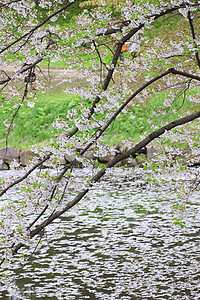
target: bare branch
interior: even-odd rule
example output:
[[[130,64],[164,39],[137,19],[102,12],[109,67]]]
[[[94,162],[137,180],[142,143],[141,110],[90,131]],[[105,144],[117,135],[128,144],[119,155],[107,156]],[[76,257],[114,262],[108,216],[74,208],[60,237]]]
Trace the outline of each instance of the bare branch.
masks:
[[[7,148],[8,141],[8,137],[10,133],[14,120],[20,109],[24,100],[27,95],[28,91],[28,87],[29,81],[27,81],[25,87],[23,96],[21,102],[18,106],[14,114],[13,115],[7,131],[6,140],[6,146]],[[32,70],[32,67],[29,72],[29,73],[28,77],[30,78]]]
[[[43,60],[43,57],[38,58],[34,63],[33,63],[29,65],[25,65],[20,71],[15,74],[15,75],[22,74],[31,69],[34,67]],[[0,85],[6,84],[7,83],[13,79],[13,78],[7,75],[8,78],[0,81]],[[2,69],[1,72],[4,72],[5,73]]]
[[[50,158],[51,154],[51,153],[49,154],[42,160],[32,167],[26,174],[15,181],[9,185],[3,190],[0,193],[0,197],[4,194],[11,188],[21,182],[29,176],[34,170],[40,166],[46,161]]]

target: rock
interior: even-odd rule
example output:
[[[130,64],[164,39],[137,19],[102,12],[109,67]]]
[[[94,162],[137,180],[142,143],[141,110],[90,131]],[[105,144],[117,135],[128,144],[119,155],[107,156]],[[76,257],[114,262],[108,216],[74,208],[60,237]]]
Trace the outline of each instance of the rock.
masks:
[[[91,150],[87,150],[83,155],[83,157],[88,158],[86,159],[94,160],[95,159],[94,152]]]
[[[22,166],[26,166],[30,160],[30,159],[33,154],[32,155],[31,151],[27,150],[22,150],[20,153],[20,162]]]
[[[130,168],[134,168],[140,164],[142,163],[140,162],[139,164],[138,161],[134,158],[135,159],[131,158],[126,158],[128,159],[125,159],[115,165],[119,167],[124,166],[126,166]]]
[[[146,156],[149,161],[153,156],[153,155],[157,150],[152,146],[148,148],[147,147],[147,152]]]
[[[70,154],[64,154],[64,156],[67,164],[68,163],[69,163],[75,160],[76,158],[76,154],[68,155]]]
[[[59,160],[59,165],[66,165],[67,162],[66,161],[65,157],[61,158]]]
[[[115,147],[116,150],[121,154],[127,151],[128,149],[128,147],[126,145],[122,144],[116,144]]]
[[[9,170],[10,169],[9,164],[2,161],[1,163],[0,161],[0,170]]]
[[[125,159],[121,161],[116,164],[115,163],[115,167],[119,167],[123,166],[127,164],[127,159]]]
[[[3,162],[8,163],[9,163],[14,160],[19,160],[19,152],[14,148],[8,146],[8,147],[1,148],[0,151],[0,160],[3,160]]]
[[[107,156],[99,157],[97,158],[98,162],[105,164],[114,159],[116,157],[112,155],[105,155]]]
[[[132,159],[130,157],[127,161],[127,167],[136,167],[138,164],[136,159]]]

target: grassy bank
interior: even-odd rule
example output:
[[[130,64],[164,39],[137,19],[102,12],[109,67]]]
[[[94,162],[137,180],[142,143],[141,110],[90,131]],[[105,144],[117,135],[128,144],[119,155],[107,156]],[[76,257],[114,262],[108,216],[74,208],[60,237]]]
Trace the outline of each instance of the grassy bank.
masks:
[[[38,143],[44,141],[48,142],[52,136],[52,123],[57,117],[64,118],[66,117],[66,112],[77,104],[80,99],[76,96],[72,95],[68,95],[63,92],[51,93],[50,91],[45,94],[38,93],[35,101],[35,106],[32,108],[27,105],[27,101],[25,101],[23,106],[20,109],[18,114],[14,121],[11,133],[9,135],[8,143],[15,147],[26,148]],[[11,112],[11,108],[14,103],[17,99],[13,99],[12,103],[8,103],[7,104],[5,100],[3,104],[4,105],[1,109],[1,115],[4,117],[0,120],[5,119],[6,117],[9,121],[12,116]],[[6,144],[5,143],[6,132],[7,128],[3,125],[3,121],[0,121],[0,138],[1,146]],[[29,96],[28,99],[30,101],[33,99]]]
[[[32,108],[28,107],[26,100],[24,104],[20,109],[18,114],[13,124],[12,132],[10,133],[8,143],[14,147],[27,148],[35,144],[42,142],[48,142],[52,136],[52,123],[57,117],[66,119],[67,111],[76,107],[78,108],[78,103],[82,100],[78,96],[66,94],[62,91],[51,90],[44,94],[38,92],[35,102],[35,106]],[[152,98],[151,101],[144,103],[138,103],[128,109],[131,114],[134,113],[135,119],[130,118],[130,113],[121,114],[121,116],[115,120],[111,126],[106,132],[105,140],[108,144],[121,143],[123,139],[129,139],[134,142],[139,140],[141,135],[147,134],[153,131],[151,127],[151,121],[154,127],[159,126],[164,122],[169,122],[178,118],[187,111],[194,112],[196,107],[186,99],[179,97],[170,108],[163,109],[163,102],[165,97],[165,93],[159,93]],[[12,103],[6,103],[5,100],[1,109],[2,120],[6,118],[8,119],[12,117],[11,108],[16,100],[14,98]],[[6,128],[1,120],[0,122],[0,136],[1,146],[5,145]],[[157,111],[163,110],[163,113],[156,117],[152,110],[156,108]],[[193,91],[189,93],[191,94],[197,93],[197,91]],[[177,113],[173,113],[173,109],[177,109]],[[28,100],[30,101],[33,99],[29,95]]]

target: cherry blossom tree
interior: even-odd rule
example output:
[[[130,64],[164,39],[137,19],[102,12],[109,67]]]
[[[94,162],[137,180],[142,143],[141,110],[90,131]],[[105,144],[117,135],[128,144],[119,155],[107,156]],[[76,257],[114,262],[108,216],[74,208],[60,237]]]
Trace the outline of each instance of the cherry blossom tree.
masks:
[[[191,185],[184,185],[183,193],[178,195],[181,200],[180,207],[184,208],[192,189],[198,185],[198,173],[181,162],[181,148],[174,148],[172,144],[160,142],[160,136],[166,141],[180,142],[184,135],[184,125],[199,118],[198,104],[199,72],[200,63],[199,54],[199,37],[198,33],[199,1],[194,0],[186,1],[173,0],[165,1],[119,1],[111,3],[100,1],[91,7],[89,1],[28,1],[19,0],[13,1],[6,0],[0,3],[1,40],[0,45],[0,76],[1,96],[9,101],[14,97],[20,99],[15,102],[11,115],[4,122],[6,133],[6,145],[9,145],[9,135],[21,106],[34,106],[34,100],[27,100],[30,92],[33,80],[36,88],[43,92],[47,91],[43,80],[31,79],[41,72],[40,63],[45,60],[52,62],[63,60],[67,65],[59,80],[65,87],[65,92],[82,96],[78,108],[66,112],[66,119],[58,119],[54,121],[55,134],[48,146],[34,147],[33,152],[37,154],[24,170],[24,174],[21,178],[3,180],[0,192],[1,197],[17,186],[20,191],[18,203],[9,203],[2,209],[1,226],[1,265],[8,267],[16,253],[25,246],[29,248],[40,243],[45,228],[79,202],[104,175],[112,174],[112,168],[129,157],[133,157],[152,142],[156,140],[162,144],[155,160],[145,161],[142,168],[136,168],[129,171],[137,173],[158,184],[167,177],[173,179],[174,172],[181,170],[194,181]],[[137,104],[149,102],[159,93],[164,93],[164,101],[161,108],[152,103],[153,121],[149,119],[150,134],[143,137],[134,146],[129,139],[122,138],[127,150],[121,153],[115,147],[107,145],[104,140],[106,131],[121,114],[131,121],[135,119],[135,108]],[[174,31],[174,37],[163,33],[162,39],[154,36],[154,27],[167,24],[178,17],[182,26]],[[94,161],[87,158],[86,153],[91,148],[102,155],[110,154],[114,157],[105,165],[94,165]],[[79,70],[79,77],[87,80],[87,85],[76,88],[69,88],[67,72],[74,69]],[[194,163],[192,159],[199,155],[198,137],[194,131],[187,138],[187,144],[191,151],[190,163]],[[74,175],[74,166],[78,163],[90,169],[89,177],[81,180]],[[186,98],[194,104],[194,113],[185,112],[182,116],[178,114],[179,107],[183,106]],[[76,158],[63,167],[58,163],[64,156],[76,154]],[[79,53],[92,57],[90,65],[87,69]],[[128,44],[128,48],[121,61],[122,46]],[[180,188],[180,182],[176,182],[176,189]],[[70,15],[75,6],[76,14]],[[195,127],[197,131],[200,125],[196,122]],[[48,163],[47,170],[41,167]],[[11,167],[16,168],[18,164],[14,163]],[[23,83],[23,91],[18,85]]]

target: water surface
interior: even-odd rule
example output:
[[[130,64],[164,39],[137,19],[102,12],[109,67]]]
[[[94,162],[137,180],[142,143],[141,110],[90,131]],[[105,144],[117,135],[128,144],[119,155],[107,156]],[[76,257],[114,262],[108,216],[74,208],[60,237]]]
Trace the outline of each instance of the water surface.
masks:
[[[187,227],[183,229],[174,225],[172,219],[174,215],[173,206],[173,197],[167,189],[163,191],[158,188],[150,189],[139,180],[119,182],[114,180],[108,181],[102,181],[96,189],[92,189],[86,197],[78,205],[47,228],[45,234],[41,248],[36,252],[26,266],[20,272],[13,268],[12,272],[15,276],[15,286],[19,289],[18,296],[9,296],[9,292],[4,292],[2,287],[0,294],[3,299],[22,299],[26,300],[45,299],[65,299],[69,300],[92,299],[112,300],[157,299],[200,299],[200,251],[199,222],[200,218],[199,207],[200,191],[195,191],[190,200],[190,205],[184,218]],[[64,231],[64,235],[58,234]]]

